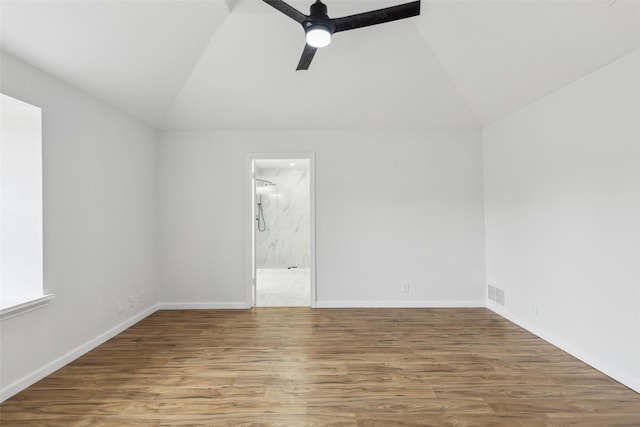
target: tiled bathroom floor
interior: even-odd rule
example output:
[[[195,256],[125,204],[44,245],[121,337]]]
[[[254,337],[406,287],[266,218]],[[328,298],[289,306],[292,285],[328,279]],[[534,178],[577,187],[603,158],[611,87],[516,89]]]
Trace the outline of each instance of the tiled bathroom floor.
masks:
[[[298,268],[296,269],[257,269],[257,285],[256,306],[265,307],[300,306],[310,306],[310,269]]]

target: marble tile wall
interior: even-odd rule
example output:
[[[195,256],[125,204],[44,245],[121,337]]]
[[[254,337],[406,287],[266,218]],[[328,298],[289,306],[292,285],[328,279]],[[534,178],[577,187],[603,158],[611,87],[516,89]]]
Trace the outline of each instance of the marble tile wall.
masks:
[[[256,229],[256,258],[257,268],[310,268],[310,231],[309,180],[308,169],[266,169],[256,169],[256,178],[273,182],[277,185],[259,190],[262,195],[256,194],[256,214],[258,210],[258,202],[261,196],[264,220],[266,227],[265,231],[261,232]]]

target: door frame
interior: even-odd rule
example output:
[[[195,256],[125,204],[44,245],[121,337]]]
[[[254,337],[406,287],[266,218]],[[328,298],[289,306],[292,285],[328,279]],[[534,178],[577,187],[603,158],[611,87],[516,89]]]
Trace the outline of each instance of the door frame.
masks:
[[[303,159],[309,161],[309,205],[310,222],[309,226],[310,232],[310,307],[315,308],[317,296],[316,285],[316,236],[315,213],[316,208],[315,181],[315,152],[304,152],[296,153],[289,152],[285,153],[245,153],[245,255],[246,259],[245,278],[245,308],[252,308],[254,304],[255,256],[255,216],[254,209],[255,189],[253,171],[254,161],[264,159]]]

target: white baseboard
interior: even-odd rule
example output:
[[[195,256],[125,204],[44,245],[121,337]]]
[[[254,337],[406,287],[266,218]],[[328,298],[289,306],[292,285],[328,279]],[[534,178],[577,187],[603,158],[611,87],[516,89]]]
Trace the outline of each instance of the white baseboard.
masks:
[[[0,403],[56,371],[93,349],[127,329],[136,323],[157,311],[157,306],[154,305],[122,322],[114,327],[94,338],[29,374],[1,389],[0,392]]]
[[[337,301],[322,301],[318,300],[315,305],[316,308],[458,308],[481,307],[486,307],[485,301],[481,300],[463,301],[456,300],[454,301],[434,301],[430,300],[424,301],[400,300],[396,301],[357,300]]]
[[[204,303],[192,302],[172,303],[162,302],[158,304],[158,310],[178,310],[201,309],[247,309],[246,303],[242,302],[236,302],[216,303],[212,302]]]
[[[549,343],[589,365],[599,371],[637,392],[640,393],[640,378],[635,378],[624,372],[599,359],[594,357],[583,350],[548,332],[513,314],[502,306],[491,301],[487,301],[486,307],[497,314],[530,332]]]

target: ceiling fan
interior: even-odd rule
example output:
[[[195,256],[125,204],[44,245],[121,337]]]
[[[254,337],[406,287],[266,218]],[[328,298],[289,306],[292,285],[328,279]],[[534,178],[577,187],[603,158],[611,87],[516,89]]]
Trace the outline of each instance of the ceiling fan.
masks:
[[[384,23],[420,15],[420,0],[395,6],[338,18],[329,18],[327,14],[327,6],[319,0],[312,4],[309,15],[305,15],[282,0],[263,0],[263,1],[299,23],[304,29],[306,42],[297,70],[307,70],[318,48],[325,47],[331,42],[331,38],[334,33]]]

